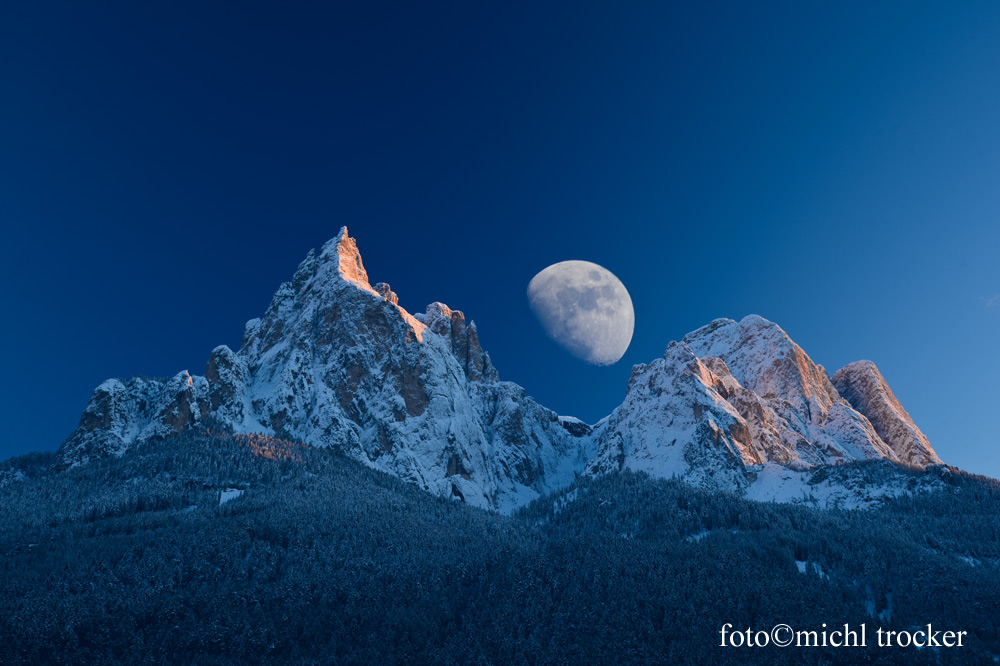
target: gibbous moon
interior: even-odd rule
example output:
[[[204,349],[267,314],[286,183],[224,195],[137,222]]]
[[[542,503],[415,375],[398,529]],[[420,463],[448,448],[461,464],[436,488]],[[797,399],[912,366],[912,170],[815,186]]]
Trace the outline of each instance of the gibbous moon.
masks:
[[[591,262],[573,260],[556,263],[539,272],[529,283],[527,293],[530,305],[548,335],[576,357],[596,365],[610,365],[622,358],[630,343],[634,328],[634,311],[630,295],[620,280],[608,270]]]

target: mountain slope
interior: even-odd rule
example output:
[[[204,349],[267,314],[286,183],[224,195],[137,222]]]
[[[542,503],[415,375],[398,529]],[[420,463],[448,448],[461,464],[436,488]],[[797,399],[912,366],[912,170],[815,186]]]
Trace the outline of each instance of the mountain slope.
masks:
[[[747,493],[762,499],[801,499],[791,489],[807,489],[820,482],[808,471],[815,467],[861,460],[901,461],[920,467],[941,462],[925,439],[912,445],[904,436],[916,430],[908,416],[899,417],[900,406],[883,406],[888,388],[883,379],[874,397],[855,409],[838,391],[825,372],[779,326],[753,314],[740,321],[720,319],[685,336],[681,342],[671,342],[663,358],[634,368],[624,403],[594,430],[599,452],[587,468],[592,473],[629,469],[663,477],[678,476],[699,486]],[[870,500],[870,493],[825,493],[833,501],[864,505]],[[877,419],[882,431],[866,417],[869,412]],[[881,438],[880,431],[889,435],[894,447]],[[886,486],[887,495],[896,492]]]
[[[25,479],[0,487],[0,664],[24,664],[441,664],[951,664],[992,663],[1000,648],[996,618],[1000,612],[1000,542],[996,538],[1000,491],[997,482],[939,468],[925,474],[877,461],[840,465],[835,471],[861,466],[869,484],[893,468],[915,479],[931,474],[943,480],[939,489],[885,502],[870,511],[818,511],[805,506],[766,504],[629,472],[587,476],[508,517],[439,498],[331,451],[253,436],[206,436],[190,431],[160,441],[148,440],[125,451],[69,470],[54,471],[50,453],[0,463],[0,470],[23,469]],[[925,626],[970,632],[967,647],[953,650],[879,649],[720,649],[719,628],[727,622],[766,630],[779,622],[814,631],[830,621],[860,625],[898,629]],[[230,487],[244,491],[235,499],[219,504]]]
[[[223,345],[212,352],[203,378],[183,372],[169,380],[109,380],[96,389],[79,426],[60,450],[67,464],[81,464],[92,458],[120,453],[132,445],[194,428],[278,435],[344,451],[347,455],[440,495],[457,497],[474,505],[506,511],[572,481],[588,459],[590,440],[571,433],[554,413],[538,405],[517,385],[500,381],[487,355],[480,348],[475,323],[466,323],[463,314],[437,302],[415,317],[399,306],[395,294],[383,283],[371,287],[355,242],[345,230],[301,263],[292,281],[280,286],[264,316],[247,323],[241,348],[236,354]]]
[[[869,418],[879,435],[890,447],[898,459],[906,463],[920,467],[932,464],[941,464],[941,460],[931,446],[925,435],[919,429],[893,393],[888,384],[874,363],[870,361],[858,361],[841,368],[832,378],[833,384],[844,398],[859,412]]]
[[[753,314],[739,321],[721,318],[669,345],[663,358],[634,367],[623,404],[594,427],[560,416],[536,403],[516,384],[502,381],[480,344],[476,327],[461,312],[435,302],[416,315],[405,311],[387,283],[371,285],[356,243],[344,227],[336,237],[304,259],[291,281],[280,285],[263,317],[248,321],[238,353],[223,345],[212,351],[203,377],[182,372],[169,379],[135,378],[105,381],[95,390],[77,428],[59,450],[64,465],[71,466],[123,452],[138,442],[158,441],[184,431],[202,430],[279,436],[331,448],[438,495],[505,512],[569,484],[580,475],[631,469],[662,477],[678,476],[703,487],[740,492],[778,477],[760,472],[768,465],[778,465],[800,474],[815,467],[859,460],[885,460],[923,467],[941,462],[873,366],[847,366],[834,381],[777,325]],[[785,490],[758,489],[756,494],[784,496]]]

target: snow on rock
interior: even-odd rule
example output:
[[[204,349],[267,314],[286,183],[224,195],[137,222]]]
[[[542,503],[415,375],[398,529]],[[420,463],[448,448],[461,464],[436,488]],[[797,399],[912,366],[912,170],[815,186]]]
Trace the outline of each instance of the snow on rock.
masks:
[[[878,435],[869,420],[854,410],[837,392],[822,366],[817,365],[778,325],[754,314],[738,322],[721,318],[685,336],[684,341],[696,355],[718,357],[724,361],[736,383],[753,393],[756,401],[742,397],[747,412],[762,410],[766,417],[761,436],[773,443],[768,459],[786,462],[797,459],[810,464],[821,464],[862,459],[895,459],[895,454]]]
[[[464,313],[433,302],[419,318],[407,313],[387,284],[371,285],[356,244],[344,228],[317,253],[310,251],[290,282],[280,285],[263,317],[248,321],[238,353],[222,345],[211,352],[204,378],[182,373],[169,380],[110,380],[96,390],[80,424],[60,450],[66,464],[78,464],[98,455],[120,454],[135,442],[155,439],[183,429],[204,428],[240,433],[263,433],[332,448],[439,495],[461,499],[473,505],[507,511],[572,482],[592,455],[590,439],[562,424],[557,415],[534,402],[518,385],[501,382],[487,354],[481,349],[475,324],[466,322]]]
[[[81,464],[93,457],[120,455],[134,442],[164,436],[187,429],[196,421],[205,399],[207,383],[204,378],[191,376],[186,370],[169,379],[159,379],[136,376],[125,380],[113,379],[105,381],[95,389],[76,429],[61,449],[65,460],[71,464]]]
[[[870,361],[857,361],[842,368],[834,374],[832,382],[841,395],[859,412],[868,418],[878,434],[888,445],[900,461],[921,467],[942,462],[924,435],[898,400],[875,364]]]
[[[873,459],[923,465],[940,461],[878,374],[843,370],[836,376],[847,401],[828,377],[780,327],[758,316],[717,320],[668,346],[662,359],[634,367],[623,404],[594,426],[558,415],[533,401],[517,384],[501,381],[487,353],[482,350],[476,325],[461,312],[438,302],[412,316],[386,283],[371,285],[356,243],[345,228],[317,252],[310,251],[290,280],[279,287],[262,317],[247,322],[239,352],[222,345],[211,352],[203,377],[182,372],[169,379],[110,379],[96,388],[79,424],[59,451],[66,466],[124,452],[136,442],[154,441],[188,429],[274,436],[331,448],[438,495],[507,513],[546,493],[568,486],[580,475],[629,469],[764,499],[800,499],[818,466]]]
[[[933,459],[899,455],[904,447],[890,447],[870,420],[843,398],[825,373],[779,326],[753,314],[740,321],[719,319],[670,344],[663,358],[634,367],[624,403],[593,430],[599,452],[586,469],[593,474],[628,468],[660,477],[678,477],[700,486],[747,493],[765,499],[800,501],[804,492],[818,489],[803,487],[803,472],[817,467],[866,460],[905,461],[920,466]],[[840,497],[836,495],[819,501],[855,501],[852,492]],[[895,443],[903,438],[887,431]]]
[[[725,391],[723,383],[685,344],[673,342],[663,357],[648,365],[634,366],[624,402],[595,431],[594,436],[599,441],[598,454],[588,465],[588,472],[594,474],[625,469],[645,472],[658,477],[679,477],[704,487],[742,491],[748,484],[747,467],[763,462],[764,454],[754,442],[747,422],[719,391]]]

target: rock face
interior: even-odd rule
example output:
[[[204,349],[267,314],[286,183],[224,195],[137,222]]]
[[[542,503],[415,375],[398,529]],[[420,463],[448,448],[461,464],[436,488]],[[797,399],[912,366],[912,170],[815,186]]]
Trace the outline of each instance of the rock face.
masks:
[[[201,400],[206,396],[206,379],[196,378],[183,371],[169,379],[153,379],[137,376],[125,380],[108,379],[96,388],[76,430],[62,447],[61,453],[66,460],[79,461],[111,454],[120,454],[135,442],[168,435],[190,427],[202,410]]]
[[[310,252],[289,283],[281,284],[264,316],[247,322],[239,352],[222,345],[211,352],[203,377],[182,372],[169,379],[106,380],[94,392],[78,426],[59,451],[66,466],[121,453],[136,442],[153,441],[190,428],[268,434],[332,448],[439,495],[506,512],[572,482],[576,476],[629,468],[660,476],[680,476],[698,485],[745,493],[769,463],[794,471],[855,460],[882,459],[920,466],[941,462],[873,366],[853,363],[831,379],[778,326],[759,317],[716,321],[669,345],[663,358],[634,368],[623,404],[594,427],[539,406],[517,385],[502,381],[480,344],[476,325],[442,303],[432,303],[423,314],[410,315],[386,283],[371,286],[356,244],[344,229],[317,252]]]
[[[634,367],[625,400],[594,432],[599,444],[597,456],[587,468],[592,474],[623,468],[646,471],[657,476],[679,476],[701,486],[740,491],[748,489],[765,463],[777,463],[797,470],[858,460],[904,461],[921,466],[940,462],[925,440],[914,444],[916,428],[907,416],[904,423],[891,408],[868,409],[876,397],[857,410],[843,398],[825,372],[779,326],[753,314],[740,321],[720,319],[685,336],[681,342],[671,343],[662,359]],[[875,396],[892,396],[883,380]],[[881,431],[865,414],[874,414],[885,427]],[[884,430],[893,445],[880,435]]]
[[[263,318],[248,321],[239,353],[222,346],[212,352],[203,378],[183,372],[168,381],[139,378],[106,381],[94,393],[77,429],[60,449],[65,463],[76,464],[101,455],[120,454],[130,445],[189,428],[207,428],[238,432],[261,432],[333,448],[440,495],[455,497],[476,505],[505,511],[571,482],[592,455],[592,440],[564,428],[556,414],[536,404],[519,386],[500,381],[488,355],[481,350],[475,325],[443,304],[433,303],[423,315],[411,316],[385,283],[371,287],[354,239],[345,230],[301,263],[292,281],[280,286]]]
[[[647,472],[655,476],[680,476],[700,486],[741,491],[748,485],[747,467],[760,464],[765,460],[765,453],[754,439],[747,421],[725,398],[731,393],[726,381],[732,379],[721,363],[705,362],[695,356],[686,344],[672,342],[663,357],[648,365],[634,366],[624,402],[594,432],[599,444],[598,453],[588,466],[588,473],[599,473],[624,469]],[[712,372],[713,364],[721,373]]]
[[[921,467],[942,462],[927,439],[895,396],[875,364],[870,361],[857,361],[842,368],[834,374],[832,381],[839,393],[859,412],[865,415],[873,425],[876,431],[892,450],[897,458],[904,463]]]
[[[756,439],[767,452],[767,460],[786,463],[795,461],[812,465],[881,458],[895,460],[893,453],[864,416],[854,410],[837,392],[823,367],[816,364],[779,326],[756,315],[750,315],[739,321],[720,319],[685,336],[684,341],[697,356],[719,358],[724,362],[734,383],[746,391],[738,391],[733,404],[751,424]]]

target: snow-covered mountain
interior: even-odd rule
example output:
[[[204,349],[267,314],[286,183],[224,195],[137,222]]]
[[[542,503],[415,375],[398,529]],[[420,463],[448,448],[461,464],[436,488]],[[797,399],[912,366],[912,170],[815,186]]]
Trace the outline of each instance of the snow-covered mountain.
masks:
[[[807,470],[817,466],[880,459],[922,467],[942,462],[895,398],[873,364],[865,365],[866,373],[856,372],[854,363],[837,374],[850,388],[851,403],[840,394],[825,372],[778,325],[751,314],[739,322],[722,318],[685,336],[681,342],[671,342],[663,358],[634,368],[624,402],[592,434],[598,442],[598,454],[587,467],[592,474],[621,469],[642,470],[656,476],[680,476],[700,486],[744,492],[754,483],[758,486],[752,493],[762,497],[786,496],[766,488],[778,478],[773,472],[773,464],[784,466],[800,485],[809,485]]]
[[[921,467],[942,462],[931,447],[929,442],[895,396],[875,364],[870,361],[859,361],[847,365],[834,374],[832,381],[837,390],[854,408],[868,417],[879,435],[892,450],[896,457],[903,462]]]
[[[247,322],[240,351],[221,346],[212,351],[203,377],[182,372],[169,379],[131,378],[104,381],[94,392],[78,426],[59,451],[65,465],[78,465],[94,458],[124,453],[131,445],[191,429],[265,433],[337,449],[366,464],[416,484],[435,494],[459,498],[476,506],[508,511],[568,484],[579,474],[596,474],[627,468],[661,476],[680,476],[698,485],[743,493],[775,476],[774,465],[798,475],[819,466],[859,460],[882,459],[920,467],[941,462],[872,363],[850,364],[830,379],[780,327],[759,317],[716,321],[669,345],[663,358],[634,368],[623,404],[594,427],[542,408],[516,384],[501,381],[487,354],[481,349],[475,324],[442,303],[432,303],[423,314],[410,315],[385,283],[370,284],[355,242],[344,229],[317,253],[310,252],[290,282],[281,285],[263,317]]]
[[[222,345],[211,353],[204,376],[191,376],[186,370],[167,380],[140,378],[106,381],[95,390],[77,429],[64,444],[60,453],[69,465],[124,451],[132,444],[192,428],[265,433],[337,449],[373,467],[412,482],[438,495],[458,497],[473,505],[508,510],[571,482],[593,455],[589,429],[566,423],[526,395],[520,386],[500,381],[488,355],[480,349],[475,323],[466,323],[463,313],[436,302],[415,317],[399,306],[397,297],[384,282],[371,286],[355,242],[344,229],[318,253],[310,252],[290,281],[280,286],[263,318],[248,321],[238,353]]]

